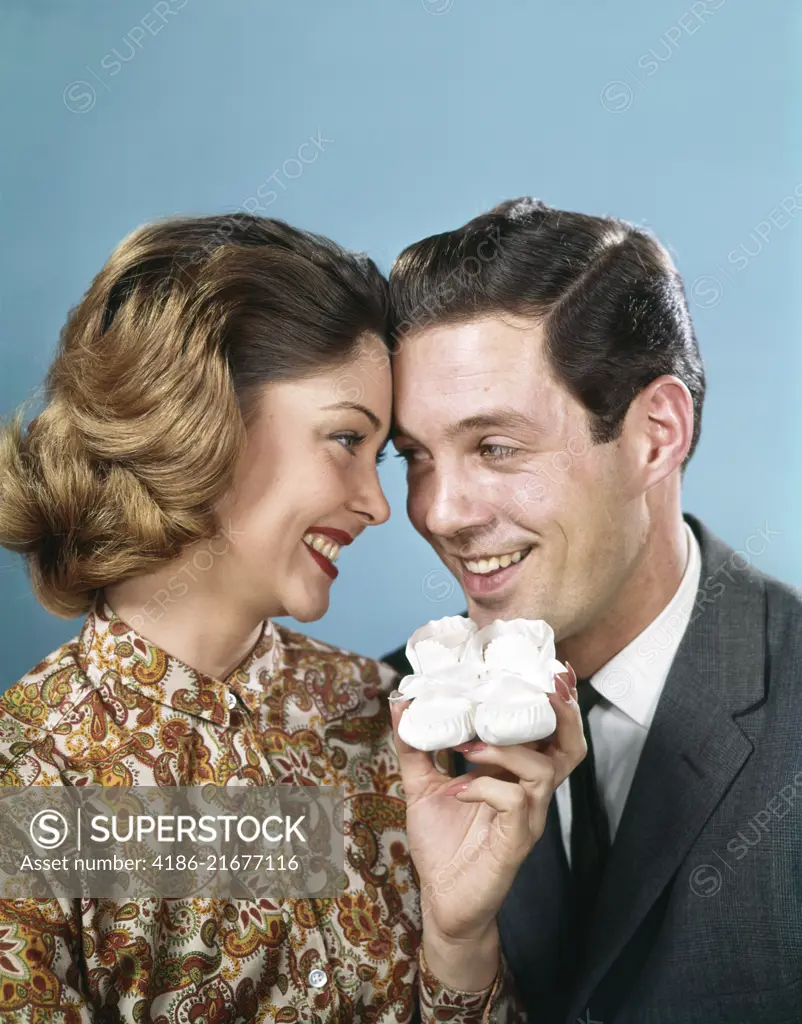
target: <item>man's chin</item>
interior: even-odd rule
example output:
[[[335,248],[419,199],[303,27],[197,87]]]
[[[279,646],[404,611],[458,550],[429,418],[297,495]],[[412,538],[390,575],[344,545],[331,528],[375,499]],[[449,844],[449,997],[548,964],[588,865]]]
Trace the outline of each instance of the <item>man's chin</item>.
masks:
[[[463,588],[467,603],[469,616],[480,628],[497,620],[511,620],[521,618],[531,620],[544,619],[549,622],[547,602],[534,599],[531,593],[522,592],[522,588],[516,588],[511,592],[478,596],[472,594]]]
[[[511,619],[522,617],[508,601],[493,601],[487,600],[477,601],[468,596],[467,600],[468,610],[468,616],[481,628],[499,619]]]

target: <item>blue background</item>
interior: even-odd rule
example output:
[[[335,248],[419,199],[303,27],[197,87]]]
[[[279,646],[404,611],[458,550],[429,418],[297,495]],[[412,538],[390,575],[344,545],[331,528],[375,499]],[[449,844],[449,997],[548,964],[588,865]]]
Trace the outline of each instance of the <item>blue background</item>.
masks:
[[[239,209],[261,188],[264,211],[371,253],[385,270],[405,243],[458,224],[504,198],[532,193],[552,205],[619,216],[653,228],[672,252],[685,279],[710,382],[701,445],[687,473],[685,505],[735,547],[755,551],[754,564],[797,585],[802,584],[800,345],[800,230],[802,206],[800,30],[797,0],[691,2],[488,0],[295,0],[171,0],[166,3],[44,0],[3,0],[0,31],[1,134],[0,414],[8,414],[39,386],[64,318],[116,243],[135,226],[157,216]],[[330,614],[304,629],[323,639],[376,656],[401,642],[423,621],[462,609],[453,581],[406,520],[404,475],[398,460],[390,459],[382,472],[394,516],[344,554]],[[78,622],[54,619],[35,604],[17,558],[4,552],[0,556],[0,690],[77,630]],[[317,158],[298,173],[298,148],[311,137],[323,137]],[[767,525],[778,534],[767,545],[756,533]]]

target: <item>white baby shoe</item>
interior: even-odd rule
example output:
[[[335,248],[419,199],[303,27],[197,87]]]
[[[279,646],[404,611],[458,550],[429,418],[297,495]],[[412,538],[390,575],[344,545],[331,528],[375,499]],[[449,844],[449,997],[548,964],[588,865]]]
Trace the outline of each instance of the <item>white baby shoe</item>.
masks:
[[[454,616],[432,621],[412,634],[405,651],[415,674],[405,677],[399,685],[399,700],[412,700],[399,721],[399,736],[411,746],[421,750],[443,749],[466,742],[476,735],[487,743],[502,745],[529,742],[549,736],[556,728],[556,717],[547,694],[555,690],[554,675],[566,669],[556,660],[553,629],[541,620],[498,620],[481,630],[471,620]]]
[[[407,643],[406,655],[415,673],[405,677],[399,684],[400,699],[413,701],[403,713],[399,723],[399,736],[410,745],[421,750],[444,749],[469,740],[474,734],[474,705],[467,695],[472,687],[479,684],[479,674],[461,659],[477,629],[473,621],[458,615],[432,621],[415,631]]]

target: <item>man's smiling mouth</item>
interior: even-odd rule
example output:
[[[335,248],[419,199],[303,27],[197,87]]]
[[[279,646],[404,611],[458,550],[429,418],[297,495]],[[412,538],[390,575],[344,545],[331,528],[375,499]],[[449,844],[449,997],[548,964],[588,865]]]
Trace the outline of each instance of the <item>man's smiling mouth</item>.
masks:
[[[498,554],[485,554],[472,558],[460,558],[456,559],[465,570],[476,575],[487,575],[509,567],[510,565],[519,563],[527,556],[532,549],[532,545],[509,552],[505,552]]]

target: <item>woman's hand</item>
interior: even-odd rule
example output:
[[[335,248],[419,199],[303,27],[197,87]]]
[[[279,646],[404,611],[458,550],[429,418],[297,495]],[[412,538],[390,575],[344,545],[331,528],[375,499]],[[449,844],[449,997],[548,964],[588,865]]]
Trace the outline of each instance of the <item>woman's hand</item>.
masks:
[[[445,985],[475,991],[492,983],[498,961],[498,940],[495,918],[521,864],[542,834],[552,793],[585,756],[586,748],[576,696],[576,677],[569,665],[569,673],[556,679],[557,691],[549,696],[557,718],[556,731],[544,741],[502,747],[476,742],[456,746],[477,768],[455,779],[445,777],[435,768],[430,754],[410,747],[398,736],[398,722],[407,702],[391,701],[394,736],[407,803],[407,830],[411,855],[420,879],[424,948],[429,967]]]

